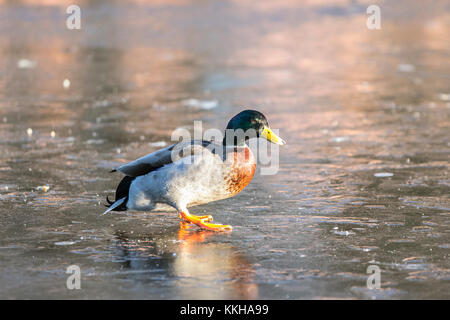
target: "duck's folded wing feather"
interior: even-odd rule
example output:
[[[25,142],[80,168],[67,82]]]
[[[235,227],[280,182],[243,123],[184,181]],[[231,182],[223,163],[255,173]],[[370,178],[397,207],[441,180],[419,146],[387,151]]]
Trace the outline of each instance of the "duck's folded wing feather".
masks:
[[[212,143],[208,141],[194,140],[190,141],[180,142],[169,146],[152,153],[148,154],[133,161],[116,168],[112,171],[119,171],[129,176],[134,177],[144,175],[161,167],[176,161],[182,158],[207,151],[212,151],[210,147]]]

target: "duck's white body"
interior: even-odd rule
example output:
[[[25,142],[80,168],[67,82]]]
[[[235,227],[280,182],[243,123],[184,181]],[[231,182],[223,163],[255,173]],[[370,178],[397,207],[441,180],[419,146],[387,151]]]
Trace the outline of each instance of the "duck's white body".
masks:
[[[250,181],[254,174],[256,164],[251,150],[246,146],[234,147],[227,147],[216,145],[203,141],[191,141],[173,145],[138,159],[128,164],[121,166],[115,169],[129,175],[137,175],[129,186],[128,194],[124,204],[127,209],[143,211],[164,210],[171,208],[184,212],[188,207],[225,199],[231,197],[242,190]],[[158,169],[153,168],[160,164]]]
[[[202,204],[227,198],[232,195],[227,191],[224,181],[226,173],[230,171],[230,165],[221,160],[220,156],[210,153],[202,155],[195,155],[191,157],[186,157],[147,174],[138,177],[131,183],[127,205],[127,209],[146,211],[151,211],[157,208],[162,209],[167,206],[157,206],[157,204],[166,204],[178,210],[183,210],[188,207]]]

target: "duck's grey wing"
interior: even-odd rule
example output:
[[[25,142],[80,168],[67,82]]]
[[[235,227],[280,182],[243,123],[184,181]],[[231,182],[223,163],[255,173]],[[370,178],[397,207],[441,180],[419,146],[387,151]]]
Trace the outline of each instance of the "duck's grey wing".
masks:
[[[148,154],[133,161],[118,167],[111,172],[120,171],[128,176],[135,177],[143,175],[176,161],[182,158],[207,151],[214,152],[214,149],[220,147],[209,141],[197,140],[193,140],[189,141],[183,141],[169,146],[152,153]]]

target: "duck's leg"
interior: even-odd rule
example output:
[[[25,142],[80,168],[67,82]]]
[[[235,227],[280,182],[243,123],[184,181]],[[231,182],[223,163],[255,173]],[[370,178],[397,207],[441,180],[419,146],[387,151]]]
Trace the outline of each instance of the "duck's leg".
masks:
[[[208,223],[209,219],[210,216],[199,216],[191,215],[188,211],[187,209],[186,209],[179,212],[180,216],[180,219],[182,219],[187,222],[194,224],[204,229],[215,231],[223,231],[232,230],[232,227],[229,225],[225,225]]]

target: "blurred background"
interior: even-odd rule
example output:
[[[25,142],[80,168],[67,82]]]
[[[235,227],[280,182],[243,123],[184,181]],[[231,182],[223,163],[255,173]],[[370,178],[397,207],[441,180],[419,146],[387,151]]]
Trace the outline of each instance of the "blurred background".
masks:
[[[411,299],[450,298],[449,157],[450,149],[450,1],[403,0],[211,1],[86,1],[0,1],[0,298],[81,299],[125,298],[178,299]],[[224,128],[229,118],[246,107],[260,109],[289,145],[280,149],[280,170],[274,177],[256,174],[251,184],[236,197],[192,209],[195,214],[213,214],[217,221],[235,226],[231,235],[181,228],[176,213],[120,212],[101,217],[105,196],[112,195],[122,176],[109,173],[109,169],[170,144],[170,134],[177,128],[193,129],[193,120],[203,120],[203,128]],[[81,290],[66,289],[66,268],[74,264],[81,268]],[[68,30],[66,7],[76,3],[81,9],[81,30]],[[366,8],[373,3],[381,8],[381,30],[368,30]],[[370,264],[381,268],[381,289],[369,290],[366,284]]]

